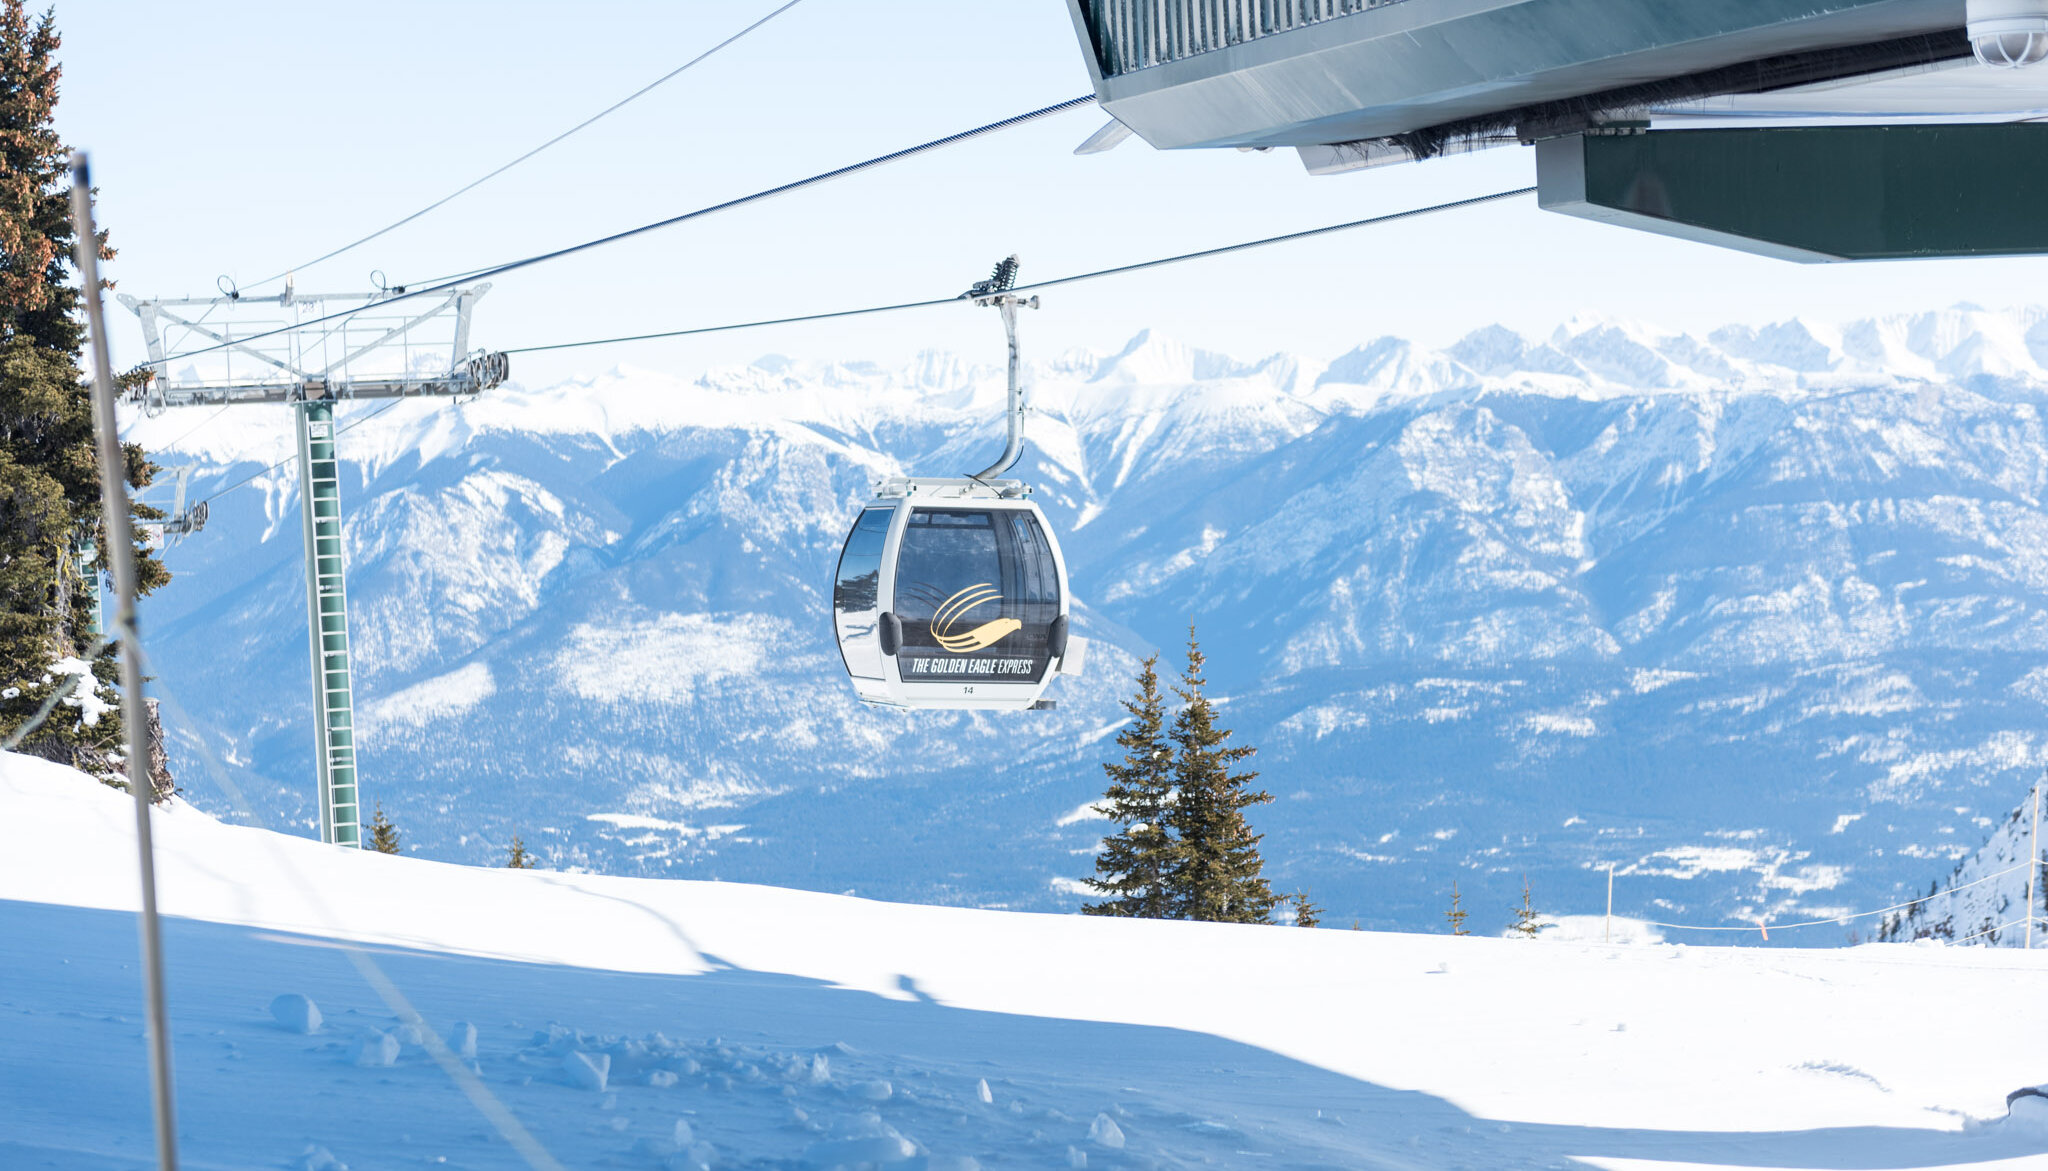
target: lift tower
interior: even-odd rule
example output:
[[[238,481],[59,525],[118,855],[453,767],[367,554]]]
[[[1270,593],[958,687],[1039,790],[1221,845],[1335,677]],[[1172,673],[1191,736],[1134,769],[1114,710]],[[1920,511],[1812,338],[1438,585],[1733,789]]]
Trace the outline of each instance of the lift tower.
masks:
[[[287,289],[280,295],[142,300],[122,294],[118,299],[141,319],[152,376],[129,395],[151,414],[173,407],[289,403],[295,416],[312,672],[316,776],[322,841],[352,847],[363,845],[358,797],[335,406],[346,400],[471,396],[501,384],[509,372],[506,354],[469,349],[469,325],[474,304],[491,286],[482,283],[418,304],[382,305],[404,293],[402,289],[363,294],[313,295]],[[208,351],[181,361],[181,348]],[[265,313],[265,320],[250,320],[251,310]]]

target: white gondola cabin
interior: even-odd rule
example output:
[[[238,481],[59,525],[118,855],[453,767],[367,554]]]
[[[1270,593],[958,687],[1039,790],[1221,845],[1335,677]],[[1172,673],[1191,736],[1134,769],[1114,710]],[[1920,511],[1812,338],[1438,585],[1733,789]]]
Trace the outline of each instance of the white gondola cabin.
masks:
[[[1069,634],[1066,567],[1045,519],[1018,480],[894,478],[883,481],[853,527],[840,558],[833,599],[835,632],[848,674],[863,701],[902,707],[1022,710],[1052,706],[1042,696],[1056,675],[1080,673],[1085,641]]]
[[[907,708],[1022,710],[1051,708],[1044,694],[1056,674],[1081,674],[1087,640],[1070,634],[1067,570],[1054,534],[1023,481],[999,478],[1023,452],[1025,405],[1019,374],[1015,311],[1039,303],[1013,294],[1018,260],[1012,255],[962,297],[1000,310],[1008,339],[1008,442],[997,462],[975,475],[952,478],[892,477],[877,483],[873,499],[860,513],[842,550],[832,594],[835,634],[846,670],[861,700]]]

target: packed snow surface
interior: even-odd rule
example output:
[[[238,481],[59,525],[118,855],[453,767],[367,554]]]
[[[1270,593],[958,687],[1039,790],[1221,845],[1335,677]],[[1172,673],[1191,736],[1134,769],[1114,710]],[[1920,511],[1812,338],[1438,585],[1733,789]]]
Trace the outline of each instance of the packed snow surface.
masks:
[[[1850,1168],[2048,1165],[2048,1132],[2029,1098],[2007,1119],[2006,1093],[2048,1079],[2048,958],[2010,950],[1879,944],[1838,951],[1626,945],[1102,919],[898,904],[760,886],[476,868],[340,849],[219,821],[181,803],[155,817],[182,1141],[187,1167],[511,1167],[516,1156],[422,1050],[428,1040],[359,979],[338,941],[355,942],[555,1159],[570,1167],[1140,1167],[1523,1168],[1684,1166]],[[44,761],[4,755],[0,771],[0,1167],[97,1169],[148,1166],[150,1134],[134,953],[132,807],[125,796]]]

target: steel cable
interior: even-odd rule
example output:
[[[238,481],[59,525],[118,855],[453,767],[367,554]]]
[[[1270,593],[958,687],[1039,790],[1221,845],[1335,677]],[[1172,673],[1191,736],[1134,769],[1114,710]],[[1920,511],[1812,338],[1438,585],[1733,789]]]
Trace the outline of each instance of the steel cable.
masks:
[[[1533,193],[1535,187],[1524,187],[1248,241],[1018,285],[1013,292],[1034,291],[1227,254],[1484,204]],[[506,349],[507,354],[531,353],[636,341],[678,337],[909,310],[958,303],[962,296],[941,298],[729,324]]]
[[[341,255],[424,216],[570,137],[671,80],[753,32],[795,6],[802,0],[789,0],[781,6],[671,71],[594,115],[430,204],[353,242],[253,283],[250,288],[256,288],[298,271]]]
[[[745,206],[835,180],[1093,103],[1094,95],[1085,95],[774,187],[580,243],[438,279],[420,287],[398,286],[402,291],[369,300],[367,304],[170,356],[149,365],[163,365],[356,315],[371,308],[449,290],[464,281],[488,278],[558,259],[721,212]]]

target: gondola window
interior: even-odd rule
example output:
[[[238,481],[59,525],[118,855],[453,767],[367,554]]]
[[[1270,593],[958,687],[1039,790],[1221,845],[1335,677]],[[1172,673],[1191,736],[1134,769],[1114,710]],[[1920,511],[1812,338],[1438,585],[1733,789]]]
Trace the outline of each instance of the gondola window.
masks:
[[[882,653],[877,631],[880,568],[883,552],[894,508],[870,508],[863,511],[844,547],[834,587],[834,617],[838,642],[849,674],[859,677],[879,679],[883,677]]]
[[[904,645],[897,658],[905,681],[1038,681],[1049,666],[1048,632],[1059,611],[1057,572],[1049,544],[1036,519],[1027,514],[967,509],[917,509],[908,519],[898,554],[894,605],[903,625]]]

